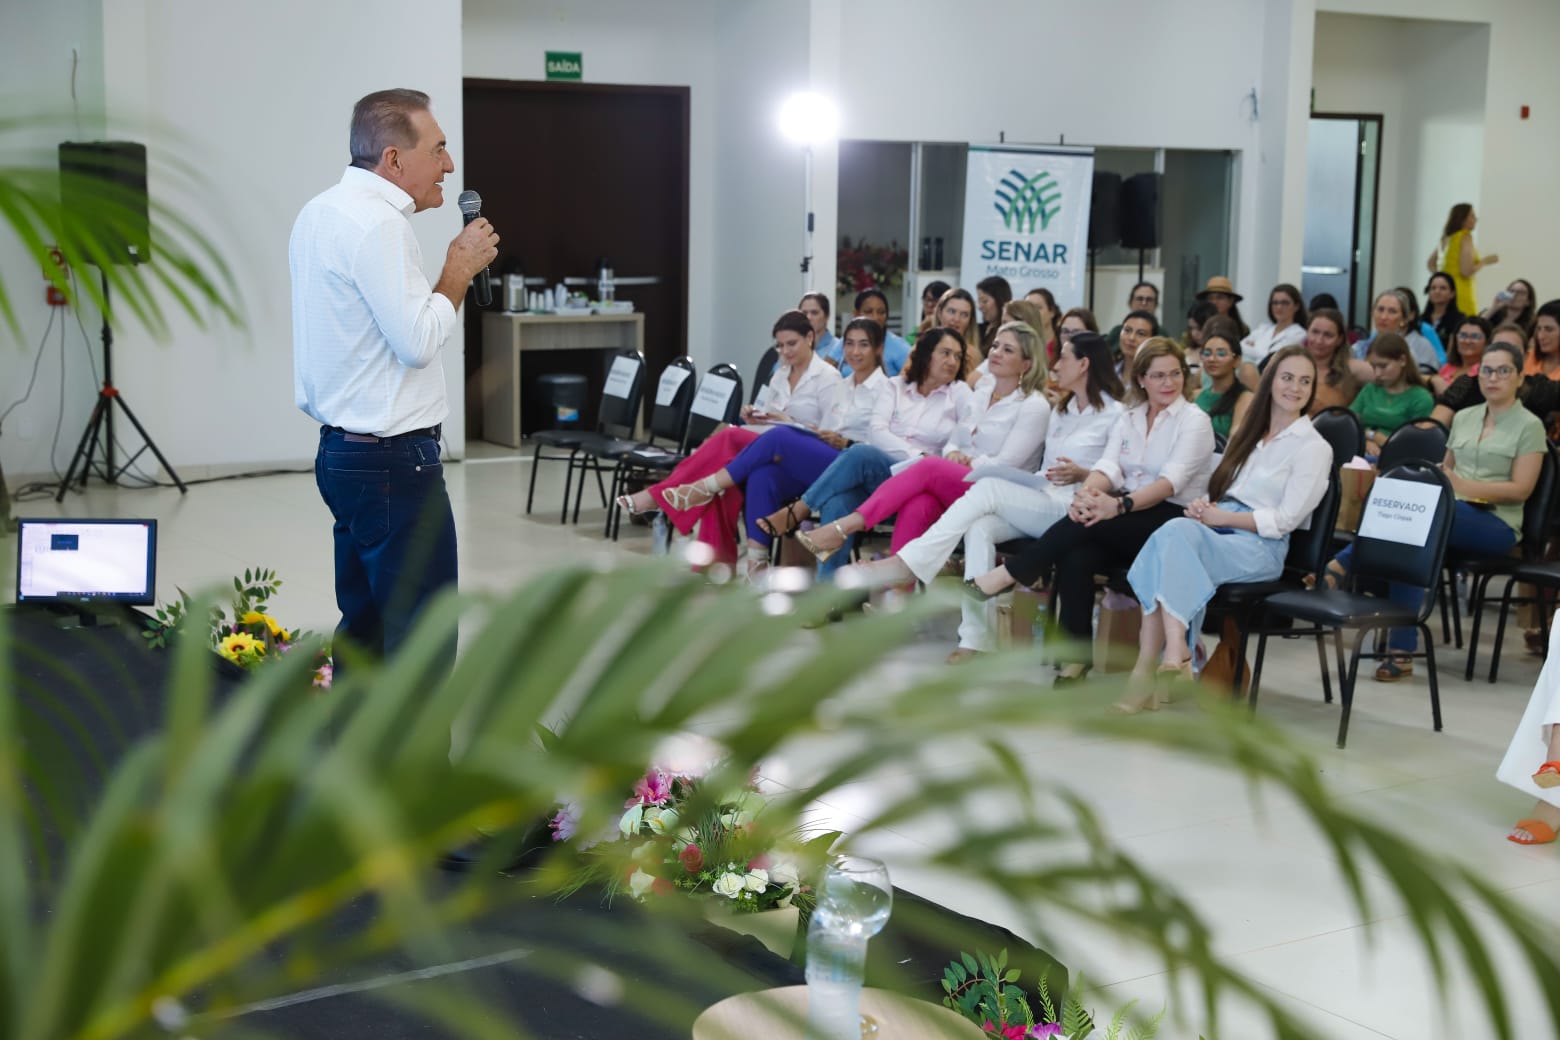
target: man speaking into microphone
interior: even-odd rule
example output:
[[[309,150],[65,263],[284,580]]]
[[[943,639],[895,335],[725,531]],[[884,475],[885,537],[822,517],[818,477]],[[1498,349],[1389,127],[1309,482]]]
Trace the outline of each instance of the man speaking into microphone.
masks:
[[[350,129],[350,164],[339,182],[304,205],[289,237],[296,403],[321,426],[316,461],[316,484],[334,519],[335,588],[341,618],[336,635],[377,656],[389,656],[403,643],[421,611],[437,592],[458,581],[456,531],[442,472],[439,439],[448,410],[441,354],[457,327],[457,313],[471,280],[495,258],[498,237],[487,220],[477,216],[450,243],[438,281],[430,287],[409,215],[443,204],[442,179],[455,169],[426,93],[396,88],[369,94],[355,104]]]

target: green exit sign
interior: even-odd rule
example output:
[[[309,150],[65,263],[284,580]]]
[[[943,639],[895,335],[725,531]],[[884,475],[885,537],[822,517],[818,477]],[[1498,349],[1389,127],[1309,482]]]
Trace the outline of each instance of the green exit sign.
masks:
[[[545,56],[546,79],[550,81],[559,80],[582,81],[582,52],[560,52],[548,51]]]

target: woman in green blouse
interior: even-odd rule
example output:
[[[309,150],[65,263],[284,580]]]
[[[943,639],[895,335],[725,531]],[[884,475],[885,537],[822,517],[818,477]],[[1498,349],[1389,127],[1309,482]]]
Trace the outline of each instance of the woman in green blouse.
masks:
[[[1477,373],[1485,402],[1462,410],[1453,417],[1443,466],[1457,499],[1447,547],[1496,556],[1509,551],[1520,537],[1523,507],[1538,481],[1545,449],[1545,430],[1541,420],[1517,401],[1522,381],[1523,351],[1507,342],[1493,342],[1486,350]],[[1377,681],[1395,682],[1412,674],[1412,653],[1416,646],[1416,629],[1393,629],[1388,644],[1396,654],[1377,667]],[[1337,586],[1347,576],[1353,551],[1351,545],[1327,566],[1327,584]],[[1395,602],[1417,609],[1421,590],[1391,582],[1388,595]]]
[[[1400,425],[1430,416],[1435,403],[1408,345],[1403,336],[1393,333],[1379,333],[1371,343],[1366,358],[1374,373],[1374,382],[1361,388],[1350,407],[1360,418],[1366,430],[1368,455],[1379,455],[1383,443]]]
[[[1211,322],[1200,352],[1201,369],[1208,382],[1194,401],[1197,406],[1208,414],[1215,436],[1221,444],[1228,440],[1234,427],[1239,425],[1251,403],[1251,392],[1236,376],[1241,363],[1241,346],[1231,331],[1225,331],[1233,323]]]

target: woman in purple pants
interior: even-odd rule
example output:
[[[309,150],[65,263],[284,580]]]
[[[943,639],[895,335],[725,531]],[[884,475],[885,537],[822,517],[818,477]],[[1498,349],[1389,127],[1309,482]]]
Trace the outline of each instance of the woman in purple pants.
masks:
[[[784,426],[772,429],[744,448],[726,467],[686,488],[693,501],[707,501],[731,487],[743,487],[746,521],[748,574],[764,566],[773,537],[786,533],[809,514],[806,504],[791,508],[786,504],[804,494],[835,462],[858,448],[891,461],[940,450],[954,424],[969,390],[959,382],[963,344],[954,332],[935,328],[920,336],[902,375],[888,380],[888,390],[878,395],[870,427],[860,441],[839,446],[811,432]],[[955,345],[961,353],[950,363],[932,363],[939,343],[947,337],[950,344],[945,350],[952,358]]]

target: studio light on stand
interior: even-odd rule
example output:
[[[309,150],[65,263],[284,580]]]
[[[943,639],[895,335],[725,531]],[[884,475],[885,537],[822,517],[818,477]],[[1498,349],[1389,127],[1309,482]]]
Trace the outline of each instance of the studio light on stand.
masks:
[[[112,354],[113,335],[109,315],[109,264],[135,266],[149,259],[150,239],[145,146],[134,142],[62,143],[59,148],[62,201],[68,236],[82,237],[89,233],[108,246],[105,250],[77,250],[99,267],[103,305],[101,332],[104,381],[92,412],[56,494],[56,502],[61,502],[80,468],[80,483],[84,488],[100,447],[104,458],[100,473],[106,483],[115,486],[141,453],[149,449],[183,495],[188,490],[113,383]],[[145,443],[140,449],[115,466],[114,407],[122,411]],[[88,227],[95,215],[101,226]]]
[[[801,265],[803,293],[813,291],[812,269],[814,220],[812,200],[812,162],[814,146],[835,141],[838,131],[838,110],[830,99],[812,92],[799,92],[786,99],[779,112],[779,128],[786,139],[803,147],[804,163],[804,232]]]

